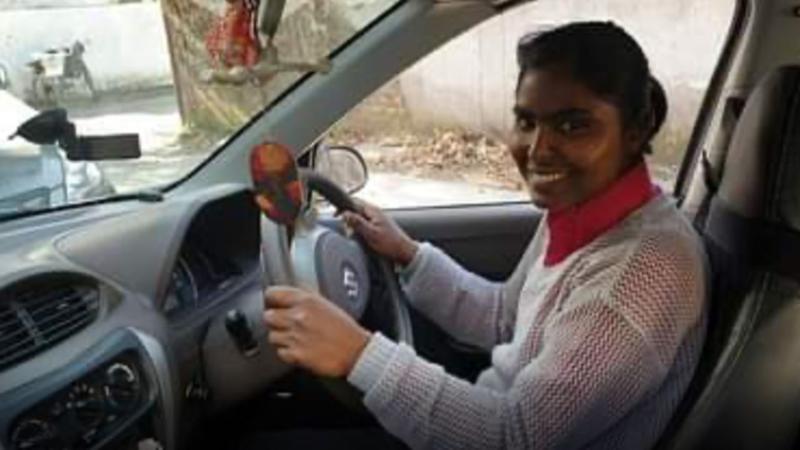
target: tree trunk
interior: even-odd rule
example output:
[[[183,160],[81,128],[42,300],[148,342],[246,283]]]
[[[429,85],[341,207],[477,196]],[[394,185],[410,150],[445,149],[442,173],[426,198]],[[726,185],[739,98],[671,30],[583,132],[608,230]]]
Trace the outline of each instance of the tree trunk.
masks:
[[[173,69],[173,74],[182,118],[185,125],[212,134],[223,136],[239,128],[256,113],[266,107],[279,95],[304,74],[294,71],[279,72],[258,86],[251,83],[240,85],[209,84],[201,79],[201,73],[211,67],[211,61],[205,46],[205,38],[225,9],[225,0],[162,0],[162,5]],[[353,27],[337,9],[335,3],[329,0],[289,0],[275,40],[282,61],[313,63],[324,58],[354,33]]]

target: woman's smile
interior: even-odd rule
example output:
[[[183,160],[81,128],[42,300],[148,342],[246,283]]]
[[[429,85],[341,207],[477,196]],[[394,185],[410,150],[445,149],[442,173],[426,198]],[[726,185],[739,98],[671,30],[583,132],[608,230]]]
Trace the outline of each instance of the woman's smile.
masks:
[[[529,172],[528,180],[531,188],[539,190],[537,189],[545,188],[565,179],[568,175],[566,170],[560,169],[562,170],[534,170]]]
[[[567,175],[568,170],[565,168],[534,168],[529,171],[531,178],[537,179],[541,179],[545,181],[551,181],[555,180],[560,179]]]

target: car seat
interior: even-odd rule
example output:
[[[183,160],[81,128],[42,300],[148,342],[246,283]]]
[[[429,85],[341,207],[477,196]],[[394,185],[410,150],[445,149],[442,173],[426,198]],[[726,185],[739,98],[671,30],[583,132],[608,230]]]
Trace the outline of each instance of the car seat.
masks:
[[[800,66],[783,66],[769,73],[753,89],[735,126],[720,183],[709,202],[707,218],[698,227],[703,235],[711,265],[711,297],[708,334],[699,365],[687,393],[657,447],[666,449],[722,448],[753,449],[793,448],[800,425]]]

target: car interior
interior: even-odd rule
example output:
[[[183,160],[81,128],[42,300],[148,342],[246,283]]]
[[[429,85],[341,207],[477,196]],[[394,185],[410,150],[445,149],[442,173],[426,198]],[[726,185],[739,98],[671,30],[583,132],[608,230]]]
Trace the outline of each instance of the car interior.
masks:
[[[297,257],[291,248],[304,240],[263,217],[254,203],[248,161],[251,149],[268,138],[294,149],[299,167],[311,170],[327,131],[348,111],[398,73],[455,36],[523,2],[478,0],[405,0],[398,3],[333,54],[329,73],[308,74],[220,147],[212,157],[163,192],[132,194],[57,208],[0,222],[0,449],[87,448],[231,448],[254,434],[274,430],[337,428],[365,434],[381,427],[360,404],[358,393],[341,381],[319,379],[283,364],[269,344],[261,317],[265,287],[294,283],[305,265],[316,269],[312,276],[323,276],[326,257]],[[737,0],[736,12],[689,143],[673,196],[704,238],[711,269],[709,329],[699,367],[687,393],[657,447],[665,449],[725,448],[780,449],[797,448],[800,424],[800,183],[800,82],[800,5],[788,0]],[[390,214],[413,238],[434,243],[470,270],[495,281],[511,274],[542,216],[530,203],[512,203],[391,210]],[[449,338],[435,325],[410,309],[411,337],[397,329],[397,310],[387,299],[393,289],[373,260],[367,262],[372,289],[361,322],[410,342],[419,354],[444,366],[449,372],[472,381],[489,363],[488,355]],[[313,226],[346,241],[338,218],[326,210],[309,216]],[[318,237],[306,240],[313,255],[328,241]]]

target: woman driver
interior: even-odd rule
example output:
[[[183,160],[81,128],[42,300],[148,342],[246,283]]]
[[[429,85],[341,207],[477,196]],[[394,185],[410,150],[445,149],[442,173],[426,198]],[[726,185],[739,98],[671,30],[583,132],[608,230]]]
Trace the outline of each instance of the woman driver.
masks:
[[[647,59],[638,45],[625,31],[611,23],[590,22],[567,25],[520,41],[518,51],[519,74],[515,106],[516,124],[510,150],[530,190],[533,203],[546,212],[536,234],[511,278],[503,284],[489,282],[465,270],[433,245],[414,242],[376,208],[364,205],[363,216],[349,214],[344,218],[377,251],[403,267],[401,277],[412,305],[456,338],[492,351],[491,366],[472,384],[445,373],[444,369],[415,355],[412,349],[376,333],[370,334],[332,304],[313,293],[290,288],[272,288],[266,295],[265,321],[270,328],[269,338],[283,360],[323,376],[342,377],[364,392],[364,403],[386,429],[413,448],[484,449],[584,448],[644,449],[653,446],[676,408],[692,376],[702,345],[705,328],[705,270],[701,243],[692,228],[667,197],[652,184],[644,159],[651,139],[665,119],[666,103],[662,89],[650,74]]]

